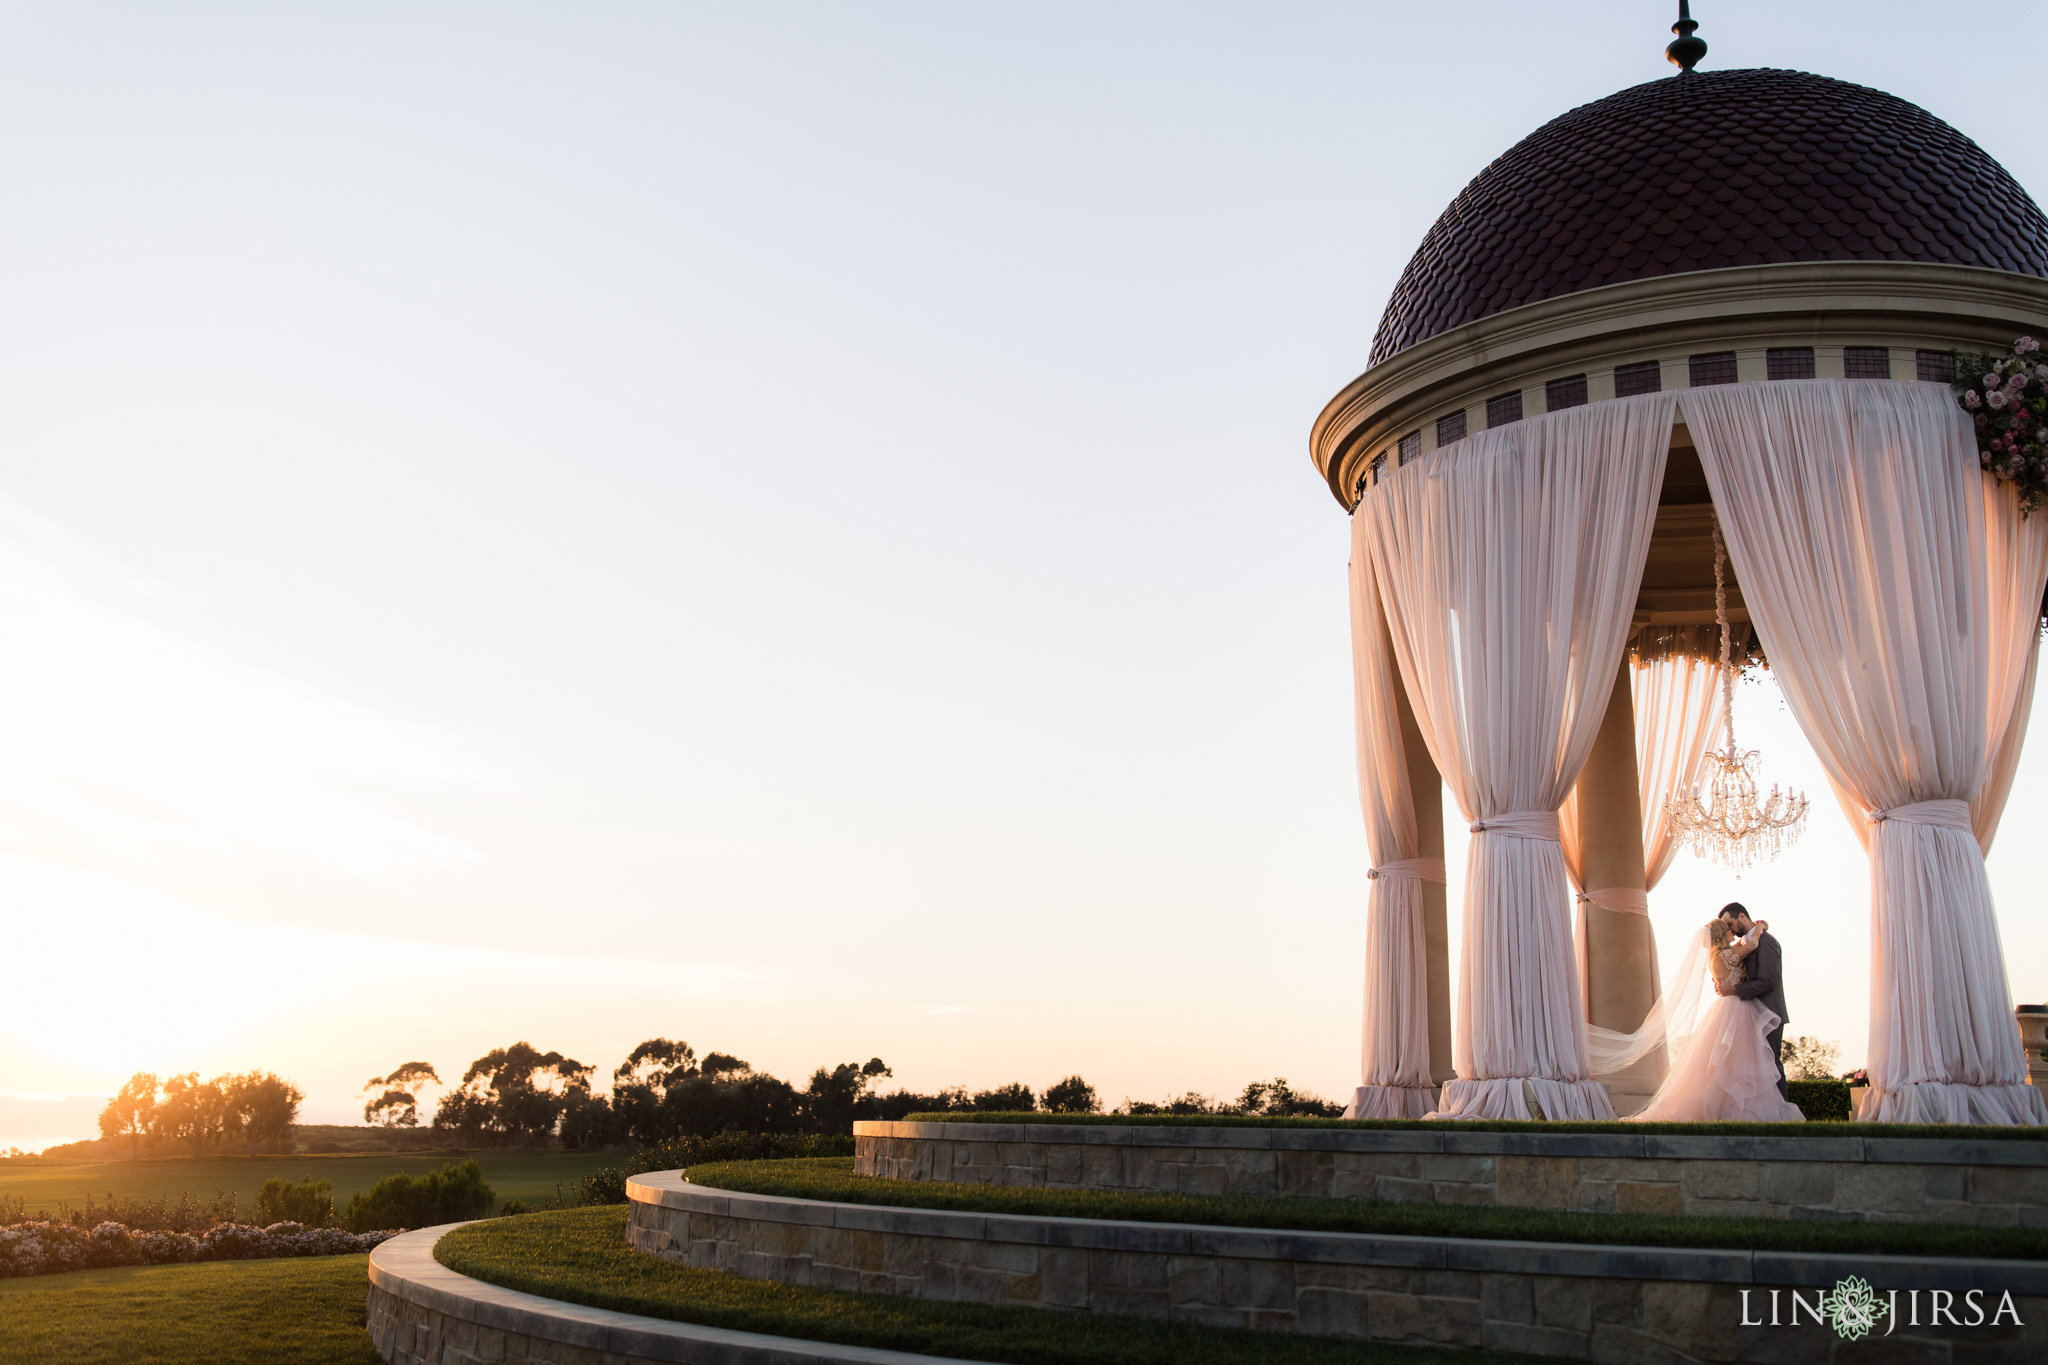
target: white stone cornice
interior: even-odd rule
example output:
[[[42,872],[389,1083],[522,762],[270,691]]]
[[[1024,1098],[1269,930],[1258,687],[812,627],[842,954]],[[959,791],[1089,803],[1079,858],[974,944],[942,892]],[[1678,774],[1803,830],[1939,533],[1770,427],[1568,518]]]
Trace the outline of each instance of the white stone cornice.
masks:
[[[1890,348],[1893,378],[1911,379],[1914,349],[2001,348],[2022,332],[2048,330],[2048,280],[1989,269],[1899,262],[1815,262],[1742,267],[1662,276],[1573,293],[1476,320],[1412,346],[1362,374],[1328,403],[1311,430],[1311,456],[1336,498],[1347,507],[1366,463],[1411,431],[1422,430],[1425,450],[1434,448],[1434,420],[1450,412],[1467,411],[1469,431],[1483,429],[1486,399],[1513,390],[1523,391],[1526,415],[1541,412],[1543,387],[1548,379],[1586,372],[1594,399],[1613,395],[1613,366],[1652,359],[1663,362],[1663,388],[1687,387],[1683,364],[1689,354],[1733,349],[1754,366],[1770,346],[1812,346],[1823,377],[1840,377],[1842,346],[1881,345]]]

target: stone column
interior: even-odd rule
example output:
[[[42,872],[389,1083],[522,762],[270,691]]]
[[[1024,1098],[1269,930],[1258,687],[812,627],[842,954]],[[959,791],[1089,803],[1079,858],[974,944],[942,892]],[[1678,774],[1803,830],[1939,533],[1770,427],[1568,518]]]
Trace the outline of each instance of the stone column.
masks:
[[[1440,1085],[1456,1077],[1452,1045],[1452,1019],[1447,924],[1447,888],[1443,883],[1424,881],[1422,885],[1425,935],[1431,1082]],[[1413,800],[1418,833],[1417,857],[1443,859],[1444,851],[1441,776],[1431,756],[1401,680],[1397,673],[1394,686],[1407,772]]]
[[[1583,881],[1588,891],[1609,888],[1644,891],[1646,883],[1630,665],[1625,655],[1593,749],[1576,787]],[[1587,904],[1587,977],[1584,985],[1588,1022],[1621,1033],[1638,1029],[1658,995],[1657,968],[1648,917]],[[1664,1061],[1660,1053],[1604,1079],[1610,1086],[1618,1115],[1638,1111],[1663,1079]]]

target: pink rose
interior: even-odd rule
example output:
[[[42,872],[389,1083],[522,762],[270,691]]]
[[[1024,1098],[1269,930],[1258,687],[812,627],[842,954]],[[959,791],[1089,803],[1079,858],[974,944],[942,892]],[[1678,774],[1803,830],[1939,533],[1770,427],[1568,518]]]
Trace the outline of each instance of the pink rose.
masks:
[[[1981,386],[1987,390],[1997,389],[2002,382],[1999,375],[1995,372],[1988,372],[1981,376]]]
[[[2024,371],[2014,372],[2007,381],[2006,387],[2011,391],[2016,393],[2024,389],[2030,379]]]
[[[2038,349],[2039,343],[2029,336],[2021,336],[2015,343],[2014,349],[2017,353],[2024,354]]]
[[[1986,396],[1986,403],[1994,409],[2001,409],[2007,406],[2008,399],[2004,389],[1993,388]]]
[[[1977,409],[1983,404],[1979,394],[1974,389],[1966,392],[1964,399],[1965,404],[1968,408]]]

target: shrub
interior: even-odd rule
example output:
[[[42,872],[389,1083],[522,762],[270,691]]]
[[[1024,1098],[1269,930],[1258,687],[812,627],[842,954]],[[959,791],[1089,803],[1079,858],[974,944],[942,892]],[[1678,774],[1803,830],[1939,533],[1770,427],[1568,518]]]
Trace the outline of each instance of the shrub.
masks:
[[[329,1226],[335,1221],[335,1205],[331,1192],[331,1181],[314,1181],[309,1177],[296,1184],[277,1177],[267,1180],[258,1192],[258,1210],[267,1223],[293,1223],[315,1228]]]
[[[622,1168],[606,1166],[585,1176],[578,1182],[576,1202],[580,1206],[625,1204],[627,1200],[625,1189],[626,1173]]]
[[[350,1254],[368,1251],[396,1233],[382,1230],[355,1234],[332,1228],[310,1229],[288,1221],[261,1228],[237,1224],[219,1224],[198,1237],[181,1231],[139,1231],[108,1221],[87,1230],[69,1223],[38,1221],[0,1226],[0,1278],[12,1278],[127,1265],[272,1257]]]
[[[366,1192],[355,1195],[340,1218],[343,1228],[360,1234],[374,1229],[412,1229],[482,1217],[490,1210],[495,1197],[475,1160],[450,1164],[421,1176],[395,1175],[382,1180]]]
[[[1851,1117],[1850,1085],[1846,1082],[1835,1080],[1790,1080],[1786,1083],[1790,1100],[1806,1117],[1808,1121],[1848,1121]]]
[[[527,1214],[532,1211],[525,1202],[517,1199],[507,1199],[498,1210],[499,1216],[515,1216]]]

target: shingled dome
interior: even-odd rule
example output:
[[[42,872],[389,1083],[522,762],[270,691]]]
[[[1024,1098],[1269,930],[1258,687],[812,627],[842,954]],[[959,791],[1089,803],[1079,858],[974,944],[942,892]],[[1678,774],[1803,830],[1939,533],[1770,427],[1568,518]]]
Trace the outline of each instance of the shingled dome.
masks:
[[[1515,307],[1610,284],[1678,273],[1781,262],[1894,261],[1978,266],[2048,278],[2048,219],[2004,169],[1969,139],[1917,106],[1880,91],[1801,72],[1759,69],[1682,74],[1637,86],[1573,110],[1539,129],[1481,172],[1439,218],[1402,274],[1374,339],[1373,365],[1441,332]]]

